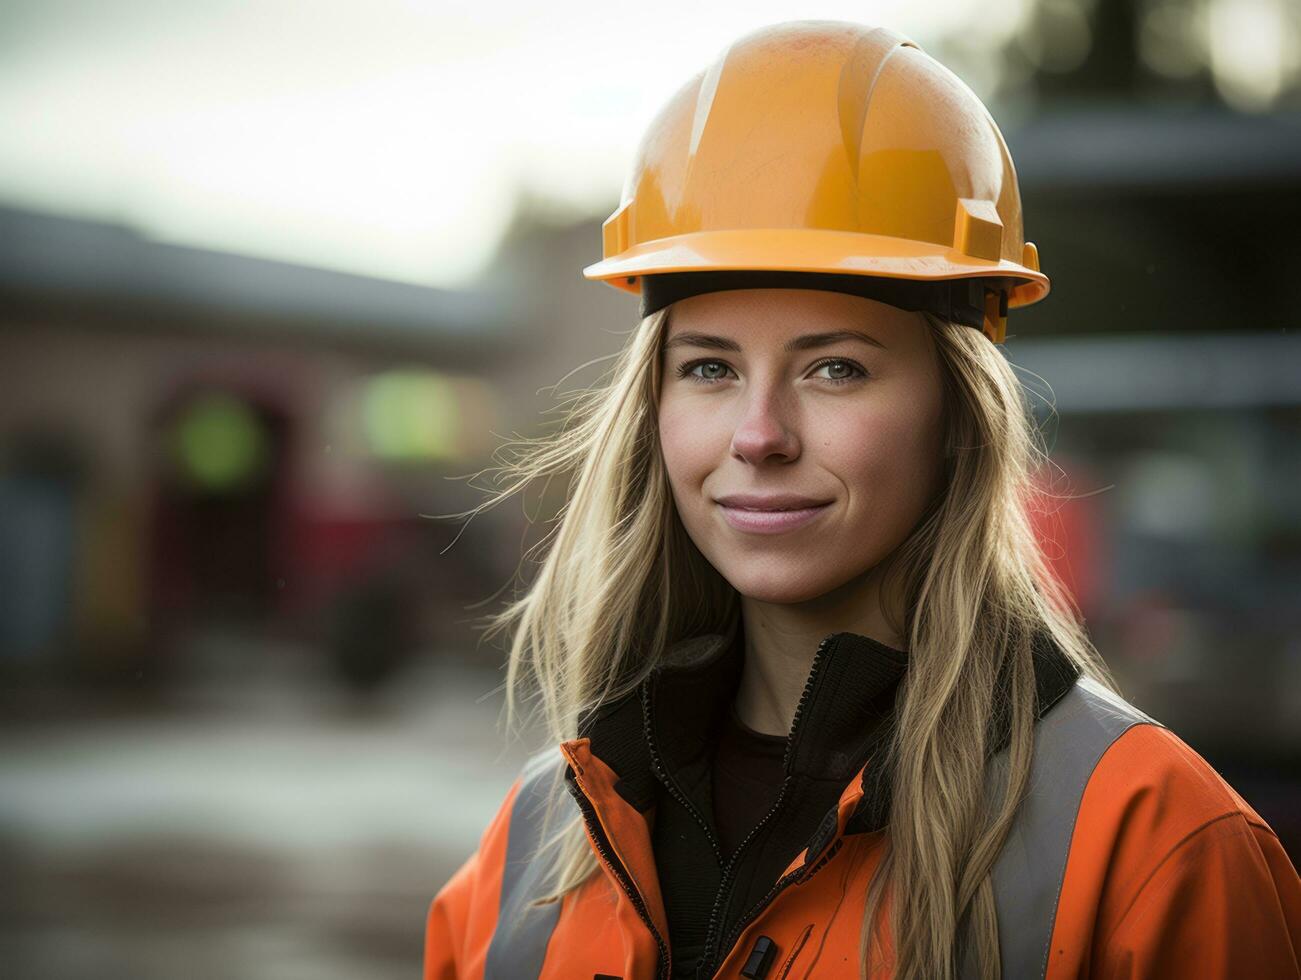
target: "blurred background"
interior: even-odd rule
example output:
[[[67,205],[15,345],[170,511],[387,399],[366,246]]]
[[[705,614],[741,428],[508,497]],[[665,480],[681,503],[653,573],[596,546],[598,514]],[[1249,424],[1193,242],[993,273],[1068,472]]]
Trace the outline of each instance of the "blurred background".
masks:
[[[427,902],[466,856],[534,743],[498,732],[502,649],[482,641],[477,621],[510,593],[523,551],[541,535],[518,498],[468,523],[436,519],[481,501],[474,479],[503,437],[542,432],[557,394],[594,380],[637,320],[635,299],[586,279],[639,135],[663,100],[742,32],[790,18],[864,19],[863,4],[816,2],[601,4],[0,0],[0,870],[0,960],[13,978],[406,977],[418,975]],[[1207,757],[1301,857],[1301,260],[1301,7],[1289,0],[881,0],[870,17],[914,37],[984,98],[1010,143],[1022,184],[1027,229],[1054,284],[1048,300],[1012,315],[1006,351],[1032,393],[1057,465],[1061,507],[1038,528],[1127,695]]]

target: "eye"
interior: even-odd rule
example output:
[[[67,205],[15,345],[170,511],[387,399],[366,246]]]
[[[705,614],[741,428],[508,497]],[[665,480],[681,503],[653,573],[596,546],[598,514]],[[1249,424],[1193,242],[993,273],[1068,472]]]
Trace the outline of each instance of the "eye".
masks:
[[[867,377],[867,371],[853,361],[841,358],[835,358],[822,361],[813,370],[820,370],[825,367],[832,367],[838,369],[848,369],[851,373],[839,376],[825,378],[833,384],[842,384],[858,380]]]
[[[724,379],[723,372],[732,370],[726,363],[718,360],[698,360],[683,364],[675,371],[677,378],[689,378],[695,383],[708,385]],[[828,358],[814,366],[814,372],[829,367],[841,371],[847,369],[851,373],[823,379],[836,386],[859,380],[868,376],[868,372],[855,362],[845,358]],[[704,370],[702,374],[695,373],[698,368]]]
[[[720,361],[712,360],[699,360],[681,365],[677,370],[676,375],[680,378],[688,377],[696,383],[709,384],[721,379],[720,375],[707,373],[703,375],[695,374],[695,368],[731,370],[726,364]]]

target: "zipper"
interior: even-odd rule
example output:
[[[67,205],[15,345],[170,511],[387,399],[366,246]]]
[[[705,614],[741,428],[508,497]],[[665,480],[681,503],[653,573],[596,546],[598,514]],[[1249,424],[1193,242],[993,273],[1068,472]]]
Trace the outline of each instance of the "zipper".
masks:
[[[709,822],[703,817],[681,789],[676,780],[664,767],[653,738],[647,737],[647,742],[653,770],[672,797],[690,813],[704,832],[720,866],[724,864],[720,846]],[[650,692],[651,684],[644,684],[642,688],[642,698],[643,716],[648,722],[652,717],[650,706]]]
[[[827,849],[822,857],[812,867],[797,869],[779,880],[765,897],[739,918],[720,949],[730,950],[746,927],[773,901],[777,894],[793,883],[798,882],[802,883],[808,880],[830,861],[843,845],[844,838],[840,837]]]
[[[737,847],[724,870],[718,894],[712,909],[703,952],[696,975],[712,976],[716,965],[712,962],[721,950],[729,950],[746,925],[756,917],[786,885],[800,877],[806,869],[810,875],[821,867],[822,860],[812,869],[801,868],[780,879],[763,899],[741,917],[730,932],[725,943],[716,943],[723,906],[730,890],[731,880],[737,867],[737,860],[751,841],[780,808],[794,780],[793,776],[787,775],[773,804]],[[799,722],[811,697],[827,644],[831,637],[827,636],[819,643],[810,668],[810,672],[795,711],[790,735],[798,730]],[[794,747],[794,739],[789,736],[783,764],[788,772]],[[823,856],[829,857],[840,844],[837,840],[836,847]]]
[[[656,942],[659,953],[656,972],[657,980],[671,980],[671,964],[669,947],[654,925],[644,901],[620,860],[614,854],[604,830],[595,814],[594,805],[574,780],[571,784],[571,792],[579,806],[590,837],[598,853],[627,895],[634,908]]]

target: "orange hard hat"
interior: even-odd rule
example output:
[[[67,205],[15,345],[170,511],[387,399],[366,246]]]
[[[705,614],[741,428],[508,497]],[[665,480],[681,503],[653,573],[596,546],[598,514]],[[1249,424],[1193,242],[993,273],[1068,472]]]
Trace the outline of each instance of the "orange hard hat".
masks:
[[[1050,291],[1033,243],[1024,240],[1020,195],[1013,162],[1001,133],[984,105],[964,82],[906,37],[889,29],[835,21],[809,20],[772,25],[743,36],[675,93],[654,119],[642,139],[618,207],[603,224],[603,260],[584,269],[585,276],[642,296],[645,313],[651,287],[664,285],[659,302],[693,293],[692,279],[714,284],[706,288],[742,288],[759,274],[794,285],[827,281],[827,288],[879,296],[906,308],[968,313],[957,318],[981,328],[996,344],[1004,340],[1008,308],[1036,303]]]

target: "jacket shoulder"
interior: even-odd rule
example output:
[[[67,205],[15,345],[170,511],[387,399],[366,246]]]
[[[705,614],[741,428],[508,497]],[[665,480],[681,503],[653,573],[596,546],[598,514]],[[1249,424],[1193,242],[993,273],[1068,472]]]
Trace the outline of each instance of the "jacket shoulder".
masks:
[[[1088,776],[1076,818],[1071,848],[1108,846],[1112,864],[1125,861],[1124,848],[1133,847],[1136,860],[1140,855],[1159,856],[1208,823],[1231,815],[1272,834],[1266,822],[1208,761],[1169,728],[1098,683],[1083,677],[1077,686],[1087,726],[1107,731],[1111,737]]]
[[[1168,728],[1105,689],[1090,700],[1089,712],[1095,724],[1120,727],[1090,773],[1077,812],[1058,906],[1049,963],[1069,974],[1192,975],[1207,967],[1218,975],[1294,976],[1301,939],[1301,883],[1272,829],[1207,760]]]
[[[528,866],[529,850],[525,845],[537,845],[531,832],[533,821],[543,806],[564,759],[557,746],[535,753],[526,760],[481,836],[476,849],[434,896],[427,911],[424,950],[424,980],[445,980],[481,974],[490,956],[492,942],[513,877]]]
[[[1086,802],[1096,805],[1118,797],[1134,799],[1139,803],[1162,804],[1144,815],[1152,829],[1163,828],[1170,834],[1187,833],[1209,820],[1231,814],[1239,815],[1248,823],[1268,830],[1268,825],[1252,806],[1232,787],[1210,763],[1175,733],[1163,725],[1146,724],[1135,726],[1119,737],[1100,761],[1086,789]],[[1128,822],[1134,824],[1140,814],[1129,813]]]

